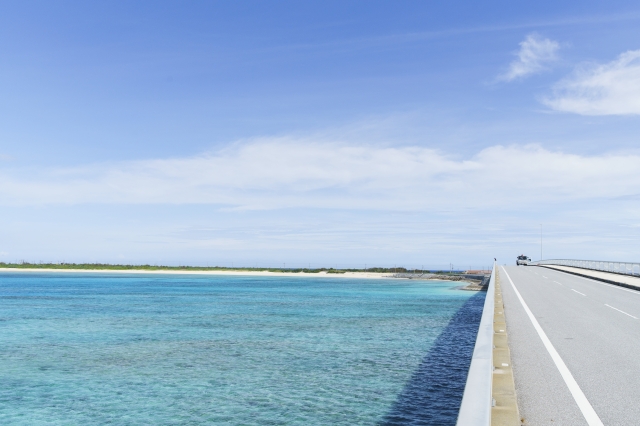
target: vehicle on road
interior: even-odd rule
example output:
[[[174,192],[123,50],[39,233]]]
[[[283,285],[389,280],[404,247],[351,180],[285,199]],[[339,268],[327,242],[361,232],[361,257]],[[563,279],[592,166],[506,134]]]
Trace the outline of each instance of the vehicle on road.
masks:
[[[529,262],[531,262],[531,258],[530,258],[525,255],[521,255],[517,257],[516,265],[521,266],[525,266],[529,265]]]

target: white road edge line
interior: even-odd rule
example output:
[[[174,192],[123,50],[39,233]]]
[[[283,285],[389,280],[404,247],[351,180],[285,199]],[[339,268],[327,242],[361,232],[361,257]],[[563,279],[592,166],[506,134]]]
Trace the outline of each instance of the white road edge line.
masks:
[[[573,291],[583,296],[587,296],[586,295],[574,289],[570,289]]]
[[[566,365],[554,347],[536,319],[514,284],[512,280],[504,267],[502,268],[522,305],[529,318],[560,373],[589,426],[604,426],[602,422],[577,383]]]
[[[607,304],[604,305],[613,309],[631,317],[635,319],[639,319],[638,318],[619,309],[614,307]]]

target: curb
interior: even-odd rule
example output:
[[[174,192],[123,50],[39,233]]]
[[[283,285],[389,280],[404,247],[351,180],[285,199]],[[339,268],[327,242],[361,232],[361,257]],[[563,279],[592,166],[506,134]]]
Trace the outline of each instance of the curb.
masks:
[[[515,385],[508,342],[506,322],[504,312],[504,307],[500,283],[499,274],[496,274],[495,281],[493,353],[493,375],[492,396],[493,402],[491,410],[491,426],[513,426],[522,424],[518,409]]]
[[[554,268],[553,265],[535,265],[541,267],[542,267],[556,271],[562,272],[598,281],[604,282],[610,284],[635,290],[640,292],[640,287],[612,280],[608,280],[604,278],[596,277],[590,275],[584,274],[579,273],[575,271],[570,271],[562,269]],[[600,272],[607,272],[605,271],[597,271]],[[563,265],[557,265],[560,266],[565,266]],[[620,275],[625,275],[623,274],[617,274]],[[577,268],[576,266],[572,268]]]

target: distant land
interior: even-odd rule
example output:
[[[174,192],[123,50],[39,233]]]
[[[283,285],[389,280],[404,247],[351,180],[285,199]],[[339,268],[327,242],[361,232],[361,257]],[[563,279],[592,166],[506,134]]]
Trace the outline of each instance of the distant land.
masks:
[[[410,272],[421,273],[436,273],[441,274],[458,273],[462,271],[453,271],[409,269],[402,267],[394,267],[390,268],[376,267],[357,269],[313,268],[285,268],[253,267],[191,266],[170,266],[143,264],[137,265],[117,264],[95,263],[31,263],[27,262],[13,263],[0,262],[0,268],[15,269],[50,269],[73,270],[132,270],[155,271],[234,271],[257,272],[303,273],[316,273],[343,274],[349,272],[376,273],[406,273]]]

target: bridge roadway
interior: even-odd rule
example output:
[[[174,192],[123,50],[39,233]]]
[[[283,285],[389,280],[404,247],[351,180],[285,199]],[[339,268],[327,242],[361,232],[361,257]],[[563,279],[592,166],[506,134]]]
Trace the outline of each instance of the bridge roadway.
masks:
[[[640,425],[640,292],[542,267],[498,267],[504,303],[507,328],[520,415],[525,420],[524,425]],[[554,348],[575,381],[573,388],[561,374],[562,368],[551,356]],[[514,287],[519,293],[551,345],[545,345],[518,296]],[[589,403],[595,412],[589,413]]]

